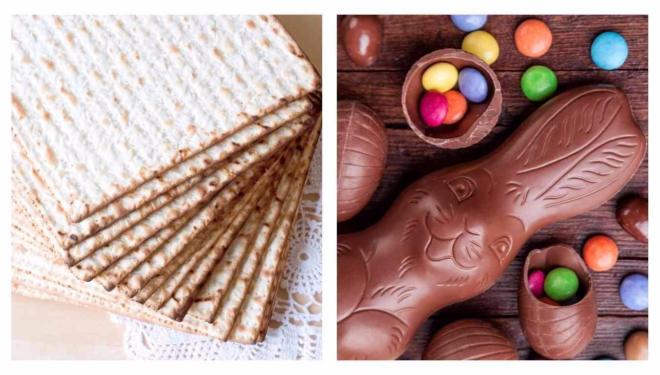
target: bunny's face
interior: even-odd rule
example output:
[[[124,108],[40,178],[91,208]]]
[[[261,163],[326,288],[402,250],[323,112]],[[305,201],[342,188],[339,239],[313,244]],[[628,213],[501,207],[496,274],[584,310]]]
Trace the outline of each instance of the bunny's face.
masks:
[[[451,261],[456,268],[463,270],[470,270],[491,264],[507,264],[515,244],[515,238],[520,238],[524,227],[522,222],[517,218],[503,214],[504,210],[497,206],[492,194],[499,194],[493,172],[481,166],[468,169],[461,169],[448,174],[432,176],[429,182],[434,186],[432,195],[435,201],[426,214],[423,222],[430,235],[425,247],[425,256],[433,262]]]

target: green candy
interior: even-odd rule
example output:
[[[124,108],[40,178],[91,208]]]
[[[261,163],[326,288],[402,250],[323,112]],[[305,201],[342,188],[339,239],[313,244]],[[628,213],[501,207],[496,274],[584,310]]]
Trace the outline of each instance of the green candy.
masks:
[[[565,301],[573,297],[577,292],[579,285],[579,280],[575,272],[568,268],[562,267],[558,267],[549,272],[545,278],[544,289],[545,294],[553,300],[559,302]]]
[[[525,96],[531,101],[542,101],[553,95],[556,91],[558,82],[555,74],[552,70],[545,66],[535,65],[526,70],[521,79],[521,88]]]

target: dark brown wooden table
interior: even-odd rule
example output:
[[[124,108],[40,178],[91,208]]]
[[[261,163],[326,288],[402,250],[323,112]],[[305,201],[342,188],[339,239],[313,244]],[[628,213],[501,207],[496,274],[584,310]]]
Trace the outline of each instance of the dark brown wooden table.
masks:
[[[589,83],[610,83],[622,88],[627,94],[637,121],[647,136],[648,112],[647,98],[648,80],[648,29],[646,16],[537,16],[548,24],[553,32],[553,45],[546,55],[538,59],[527,58],[518,53],[513,43],[513,35],[516,25],[530,16],[490,16],[484,29],[496,36],[501,48],[499,59],[492,65],[502,84],[504,103],[499,123],[483,141],[467,149],[442,150],[420,140],[406,124],[400,103],[401,86],[408,68],[422,55],[441,48],[460,48],[464,33],[454,27],[448,16],[383,16],[384,38],[381,54],[374,66],[359,69],[350,62],[338,39],[338,99],[357,100],[372,108],[386,123],[389,146],[387,165],[381,184],[366,208],[352,220],[339,224],[339,233],[347,233],[367,227],[379,219],[402,190],[413,181],[432,171],[464,161],[476,159],[497,147],[538,105],[525,99],[519,87],[519,80],[524,70],[534,64],[546,65],[555,71],[559,80],[559,91]],[[538,358],[529,347],[521,331],[518,318],[516,293],[524,257],[532,249],[558,243],[569,244],[579,251],[588,235],[604,233],[612,237],[619,245],[619,260],[613,270],[594,274],[599,316],[596,335],[578,359],[592,359],[602,355],[623,359],[623,343],[627,334],[634,329],[647,329],[648,313],[629,310],[619,301],[618,286],[623,276],[635,272],[647,273],[647,246],[633,239],[617,224],[614,213],[618,198],[630,193],[648,194],[648,158],[635,176],[617,196],[599,208],[577,217],[546,227],[533,236],[497,283],[483,295],[439,311],[423,325],[403,359],[418,359],[431,335],[447,322],[470,317],[489,319],[498,323],[517,343],[521,359]],[[604,71],[597,68],[590,60],[590,44],[598,32],[614,29],[623,34],[629,45],[629,56],[622,68],[615,71]]]

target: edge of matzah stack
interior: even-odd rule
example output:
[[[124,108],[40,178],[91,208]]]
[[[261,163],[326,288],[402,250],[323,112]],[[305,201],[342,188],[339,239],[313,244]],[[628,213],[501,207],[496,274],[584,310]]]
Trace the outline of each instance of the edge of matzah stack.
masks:
[[[12,181],[12,290],[21,294],[96,307],[181,330],[244,343],[253,343],[263,340],[288,247],[289,238],[320,131],[320,81],[311,64],[275,18],[268,16],[15,16],[12,28],[12,134],[14,143]]]

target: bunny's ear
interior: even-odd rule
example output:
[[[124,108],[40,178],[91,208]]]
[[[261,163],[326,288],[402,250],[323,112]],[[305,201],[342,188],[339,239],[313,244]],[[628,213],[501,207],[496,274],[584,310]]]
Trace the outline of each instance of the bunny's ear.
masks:
[[[603,203],[619,190],[634,174],[642,160],[645,152],[645,138],[635,122],[625,95],[617,89],[604,86],[591,86],[577,89],[564,93],[546,104],[527,120],[520,130],[523,134],[514,142],[510,144],[511,149],[507,151],[515,167],[514,179],[509,182],[509,192],[521,202],[529,199],[539,203],[546,209],[578,202],[576,210],[594,207]],[[596,195],[585,203],[582,198]]]

